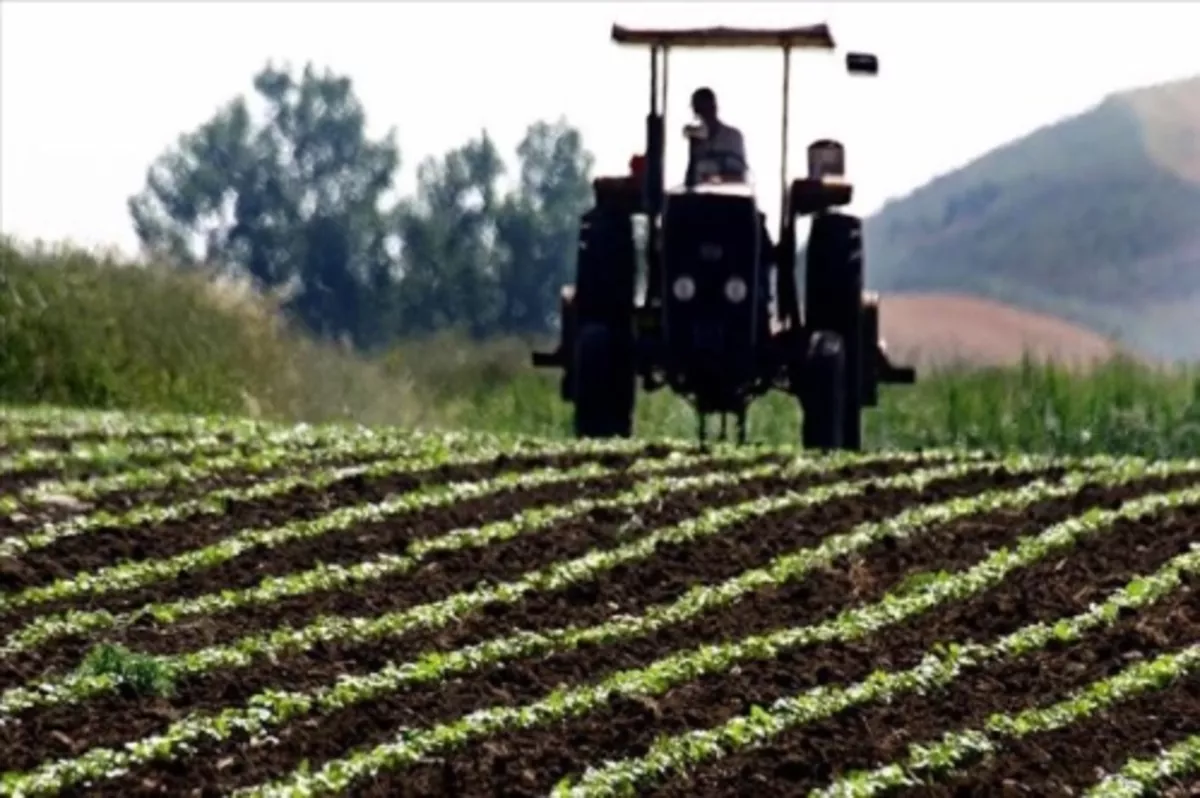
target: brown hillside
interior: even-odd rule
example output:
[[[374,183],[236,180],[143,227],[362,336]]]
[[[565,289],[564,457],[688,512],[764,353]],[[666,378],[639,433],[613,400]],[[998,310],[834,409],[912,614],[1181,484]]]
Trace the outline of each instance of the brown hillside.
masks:
[[[1027,352],[1039,360],[1051,360],[1071,365],[1083,365],[1110,358],[1121,351],[1116,344],[1100,335],[1060,319],[1023,310],[985,299],[955,294],[920,293],[891,295],[880,298],[882,334],[893,357],[925,367],[965,362],[975,365],[1004,365],[1018,363]]]

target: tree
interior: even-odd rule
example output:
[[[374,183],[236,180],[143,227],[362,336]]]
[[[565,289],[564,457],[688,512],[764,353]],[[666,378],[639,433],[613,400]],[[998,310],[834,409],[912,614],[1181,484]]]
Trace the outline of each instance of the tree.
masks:
[[[506,199],[498,214],[497,233],[501,250],[497,259],[498,280],[502,288],[497,326],[508,333],[536,334],[548,331],[557,310],[560,285],[571,280],[577,243],[579,218],[590,201],[594,156],[584,148],[581,133],[561,119],[554,123],[538,122],[530,126],[517,149],[520,166],[519,186]]]
[[[547,331],[555,314],[560,284],[570,280],[578,233],[578,218],[589,200],[593,157],[583,147],[580,132],[561,120],[555,123],[539,122],[529,127],[517,150],[519,173],[516,187],[502,196],[498,184],[506,172],[497,148],[487,132],[438,160],[428,160],[420,166],[417,198],[402,205],[400,230],[404,248],[399,307],[404,333],[428,333],[455,326],[477,337],[499,334],[534,334]]]
[[[370,141],[365,134],[365,114],[349,79],[307,65],[299,78],[269,64],[254,78],[253,86],[265,106],[262,122],[255,123],[245,98],[237,98],[157,160],[148,171],[144,191],[128,200],[135,230],[144,247],[185,266],[208,264],[243,272],[267,289],[293,288],[287,307],[311,330],[322,337],[348,337],[360,346],[377,341],[383,329],[380,319],[395,263],[391,252],[395,218],[381,205],[400,162],[393,130],[380,141]]]
[[[403,249],[399,304],[400,332],[407,334],[427,334],[449,327],[461,327],[479,338],[495,332],[499,285],[494,267],[496,259],[496,220],[501,202],[496,184],[504,172],[503,160],[486,130],[479,136],[438,159],[426,159],[419,168],[417,197],[401,204],[398,214]]]
[[[591,154],[584,149],[580,132],[563,121],[531,124],[517,150],[519,166],[514,188],[503,192],[504,163],[488,132],[419,167],[417,196],[384,206],[400,161],[394,131],[374,142],[365,135],[365,114],[349,79],[307,66],[299,77],[268,64],[252,82],[263,111],[256,115],[245,97],[236,98],[156,160],[147,172],[145,188],[128,201],[134,227],[145,249],[186,267],[224,268],[248,275],[262,288],[288,296],[284,307],[317,336],[349,339],[360,348],[375,347],[398,337],[457,327],[477,337],[508,333],[535,334],[549,330],[556,310],[559,285],[571,278],[579,218],[590,196]]]

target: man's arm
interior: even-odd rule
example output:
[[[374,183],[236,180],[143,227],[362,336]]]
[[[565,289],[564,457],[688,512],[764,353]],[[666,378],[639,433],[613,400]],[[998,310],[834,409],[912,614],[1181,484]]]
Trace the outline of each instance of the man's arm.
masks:
[[[734,165],[744,180],[749,169],[745,148],[743,135],[740,130],[734,127],[728,127],[729,141],[728,148],[730,152],[734,157],[735,163]]]
[[[745,148],[744,139],[741,131],[736,128],[731,128],[732,135],[731,147],[744,164],[748,164]]]

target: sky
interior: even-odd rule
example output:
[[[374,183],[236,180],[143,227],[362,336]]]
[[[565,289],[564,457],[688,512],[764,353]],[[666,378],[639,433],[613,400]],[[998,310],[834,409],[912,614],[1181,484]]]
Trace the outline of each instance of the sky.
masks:
[[[143,187],[147,167],[183,133],[198,127],[229,99],[252,92],[251,77],[269,61],[301,67],[309,61],[352,78],[374,136],[395,127],[403,156],[397,187],[411,192],[418,163],[487,130],[511,154],[529,122],[562,116],[581,129],[601,172],[621,173],[641,142],[648,97],[648,58],[644,51],[609,42],[612,23],[666,27],[709,25],[783,26],[828,22],[841,49],[874,51],[880,58],[881,74],[873,79],[847,77],[841,57],[814,51],[793,56],[790,173],[802,174],[807,142],[830,136],[846,144],[848,176],[857,184],[854,211],[865,214],[1002,143],[1094,105],[1111,92],[1200,73],[1200,3],[869,2],[437,2],[81,2],[0,0],[0,231],[18,236],[137,250],[125,200]],[[779,205],[781,56],[768,50],[673,52],[668,117],[669,175],[681,177],[684,157],[678,132],[688,119],[688,95],[700,84],[715,88],[724,118],[742,129],[764,207]]]

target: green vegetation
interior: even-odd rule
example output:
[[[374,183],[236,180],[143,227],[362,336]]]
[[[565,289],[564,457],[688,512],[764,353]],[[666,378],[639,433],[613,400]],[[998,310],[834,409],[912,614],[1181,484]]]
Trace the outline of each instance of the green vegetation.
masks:
[[[402,158],[392,133],[373,141],[366,134],[366,114],[348,78],[307,66],[300,75],[269,65],[254,77],[255,98],[271,111],[257,122],[240,96],[154,161],[142,190],[128,202],[135,230],[144,246],[166,262],[231,270],[278,294],[287,314],[321,339],[352,342],[358,350],[378,351],[405,339],[458,329],[474,340],[552,333],[560,285],[571,280],[578,215],[590,202],[593,159],[579,132],[565,121],[532,123],[518,148],[512,175],[487,131],[418,167],[413,197],[391,197]],[[1186,143],[1200,133],[1200,79],[1112,96],[1092,110],[1033,132],[887,205],[867,222],[868,283],[883,291],[948,291],[975,294],[1072,320],[1149,354],[1170,358],[1200,357],[1191,329],[1200,298],[1200,181],[1200,167]]]
[[[868,221],[869,283],[880,291],[950,291],[976,294],[1075,321],[1158,357],[1195,359],[1200,352],[1193,328],[1200,297],[1200,199],[1196,155],[1182,144],[1200,135],[1200,82],[1200,77],[1112,96],[1091,110],[1043,128],[995,150],[887,205]]]
[[[151,656],[132,651],[123,646],[104,644],[92,649],[79,668],[79,677],[101,679],[108,677],[114,679],[114,687],[128,689],[137,695],[166,697],[174,693],[174,675],[166,664]]]
[[[189,269],[233,273],[278,296],[280,307],[306,330],[322,340],[348,342],[361,351],[382,348],[400,338],[460,328],[476,340],[506,334],[543,334],[550,330],[561,284],[571,277],[579,216],[590,202],[592,158],[579,132],[564,121],[532,123],[516,149],[516,173],[507,175],[504,159],[486,130],[439,158],[428,158],[418,166],[414,196],[392,196],[402,157],[392,132],[374,141],[366,135],[366,114],[349,78],[308,66],[299,74],[269,65],[253,77],[254,100],[268,110],[257,119],[247,97],[235,97],[199,128],[183,135],[148,168],[144,189],[128,201],[133,227],[144,247],[162,261]]]
[[[275,480],[292,480],[291,503],[264,502],[263,483],[204,492],[203,457],[178,450],[176,464],[195,467],[168,486],[143,469],[135,446],[105,441],[125,467],[118,486],[105,471],[88,474],[77,495],[115,499],[104,507],[64,507],[33,490],[20,508],[50,512],[52,521],[12,515],[0,550],[10,582],[0,597],[0,726],[12,755],[0,777],[0,796],[55,795],[90,788],[124,794],[159,793],[177,781],[217,794],[288,797],[351,793],[371,782],[383,791],[435,769],[455,776],[481,759],[487,787],[569,796],[630,795],[722,773],[783,784],[779,761],[802,763],[813,795],[870,797],[920,780],[934,786],[1010,784],[1009,770],[983,768],[1012,754],[1013,742],[1053,732],[1075,755],[1047,757],[1075,779],[1074,794],[1132,796],[1194,778],[1200,758],[1183,708],[1141,714],[1139,700],[1188,701],[1187,686],[1200,671],[1200,645],[1185,604],[1200,565],[1192,522],[1200,507],[1200,460],[1010,455],[958,451],[839,453],[814,458],[733,445],[706,453],[637,441],[514,441],[484,434],[396,432],[383,438],[362,428],[291,429],[230,419],[124,418],[95,411],[21,408],[0,412],[0,432],[17,434],[9,485],[65,483],[70,477],[29,455],[48,439],[113,431],[148,448],[187,425],[228,442],[220,456],[254,462],[238,438],[258,426],[276,457],[321,448],[360,456],[359,465],[285,466]],[[856,713],[887,708],[874,736],[903,742],[862,749]],[[1138,712],[1130,733],[1103,737],[1093,724]],[[511,743],[532,733],[554,741],[532,756]],[[515,750],[519,768],[488,767],[491,749]],[[646,726],[638,739],[606,734],[628,718]],[[721,691],[753,698],[709,713]],[[1047,689],[1026,675],[1073,672]],[[862,662],[839,671],[825,664],[845,652]],[[765,600],[782,608],[767,624],[755,620]],[[1023,781],[1042,795],[1055,774]],[[380,521],[421,517],[425,530]],[[184,523],[166,535],[153,517]],[[199,541],[188,530],[222,530]],[[79,460],[94,443],[74,441]]]
[[[557,377],[534,371],[529,364],[529,350],[540,342],[510,337],[480,343],[453,331],[404,343],[370,357],[311,340],[284,325],[266,300],[241,292],[231,301],[195,276],[123,263],[74,250],[21,249],[10,242],[4,247],[6,289],[0,296],[0,401],[183,412],[226,412],[289,421],[355,420],[366,423],[479,430],[560,438],[570,435],[570,407],[559,399]],[[881,405],[866,414],[871,446],[914,447],[961,445],[999,449],[1071,453],[1119,452],[1159,456],[1187,455],[1200,449],[1200,373],[1192,369],[1156,370],[1120,359],[1085,372],[1029,361],[1016,368],[951,367],[923,376],[917,386],[883,391]],[[684,402],[665,391],[641,397],[636,424],[640,435],[693,438],[696,418]],[[775,393],[751,407],[751,435],[757,440],[786,443],[798,440],[799,411],[789,396]]]
[[[350,79],[308,67],[298,76],[268,65],[254,79],[254,90],[274,112],[257,122],[239,97],[155,161],[129,211],[147,254],[144,264],[71,248],[0,242],[0,402],[234,414],[264,419],[359,422],[425,428],[466,428],[562,438],[571,432],[571,410],[558,396],[557,375],[534,372],[528,354],[553,336],[558,288],[572,277],[577,214],[588,202],[592,160],[578,132],[564,122],[532,124],[517,152],[519,169],[506,187],[503,161],[487,133],[420,166],[415,197],[386,199],[401,159],[391,134],[371,142]],[[1182,101],[1200,89],[1195,81],[1171,88],[1170,102],[1155,102],[1157,88],[1111,98],[1090,112],[1038,131],[887,206],[868,226],[872,282],[887,290],[965,290],[1073,318],[1163,354],[1184,355],[1191,337],[1165,333],[1190,324],[1191,259],[1199,246],[1200,191],[1165,131],[1197,104]],[[884,389],[880,408],[867,413],[867,439],[875,447],[964,446],[1080,454],[1106,451],[1164,456],[1194,453],[1200,445],[1200,374],[1189,368],[1156,370],[1121,359],[1084,373],[1029,361],[1015,368],[946,367],[911,388]],[[694,437],[696,418],[683,401],[664,391],[639,401],[637,431],[644,436]],[[775,394],[751,408],[750,436],[777,444],[798,440],[799,412],[790,397]]]
[[[567,279],[591,158],[565,123],[529,127],[516,187],[499,189],[500,161],[487,135],[422,166],[416,199],[384,200],[400,158],[390,138],[369,142],[348,80],[308,70],[298,79],[269,67],[254,82],[272,112],[258,128],[239,99],[157,161],[131,208],[146,260],[0,241],[0,748],[13,753],[0,771],[0,795],[48,795],[93,788],[136,794],[186,788],[279,798],[424,785],[422,771],[459,786],[481,776],[497,788],[576,796],[626,794],[726,770],[769,786],[804,770],[819,796],[870,796],[919,780],[1013,783],[1001,760],[1020,739],[1058,733],[1052,763],[1080,781],[1074,794],[1132,796],[1196,775],[1200,745],[1172,716],[1152,710],[1100,761],[1094,722],[1154,698],[1166,705],[1200,670],[1200,637],[1181,608],[1200,568],[1194,521],[1199,504],[1200,370],[1117,360],[1078,370],[1029,360],[1008,368],[946,367],[883,395],[867,419],[869,451],[798,457],[788,448],[686,445],[696,428],[693,413],[669,391],[641,397],[637,440],[575,441],[556,377],[533,370],[529,351],[547,345],[558,284]],[[933,288],[992,292],[1087,317],[1102,307],[1186,306],[1187,221],[1198,219],[1176,140],[1158,128],[1135,158],[1129,108],[1116,101],[982,160],[994,177],[953,175],[884,212],[874,230],[906,243],[882,278],[902,284],[921,262]],[[795,399],[775,394],[751,408],[751,439],[789,445],[799,439]],[[906,747],[858,748],[865,726]],[[860,722],[852,714],[886,705],[891,720]],[[1142,122],[1172,117],[1141,95]],[[838,719],[820,732],[820,763],[804,727]],[[1064,263],[1090,264],[1091,285],[1079,279]],[[1136,626],[1138,662],[1120,644]],[[366,421],[370,426],[276,422]]]
[[[1178,556],[1150,577],[1133,581],[1087,612],[1054,622],[1028,625],[987,645],[965,642],[939,646],[914,667],[899,671],[876,670],[868,679],[846,688],[834,687],[783,700],[768,709],[757,707],[720,727],[660,738],[644,757],[601,765],[587,772],[580,785],[595,791],[588,794],[610,794],[749,747],[757,746],[789,729],[876,699],[893,700],[910,692],[933,692],[990,660],[1013,660],[1050,646],[1084,639],[1088,632],[1114,623],[1124,613],[1155,603],[1181,587],[1184,579],[1196,573],[1200,556],[1193,552]],[[1034,707],[1016,716],[994,715],[983,730],[963,730],[932,745],[912,745],[910,760],[834,781],[822,795],[865,797],[886,794],[889,788],[908,786],[963,765],[972,754],[996,753],[1003,737],[1017,737],[1074,724],[1134,696],[1166,688],[1173,680],[1195,671],[1200,663],[1200,644],[1125,668],[1049,707]],[[1024,539],[1016,551],[1003,550],[966,571],[944,575],[926,587],[890,593],[893,603],[848,610],[824,625],[773,634],[778,650],[812,641],[855,639],[901,618],[933,610],[941,603],[962,601],[1003,580],[1008,573],[1068,548],[1120,520],[1145,515],[1145,507],[1185,507],[1199,496],[1195,490],[1148,497],[1143,503],[1130,502],[1117,511],[1102,512],[1082,523],[1077,517],[1045,531],[1040,537]],[[560,782],[555,795],[573,795],[571,781]],[[751,651],[744,658],[763,657],[749,639],[740,645]]]
[[[284,322],[273,304],[236,282],[217,282],[169,268],[126,262],[110,254],[90,253],[73,246],[23,246],[8,238],[0,242],[0,402],[41,403],[119,409],[172,410],[193,413],[229,413],[314,420],[356,418],[366,421],[421,422],[420,405],[405,393],[405,386],[348,351],[314,342]]]

